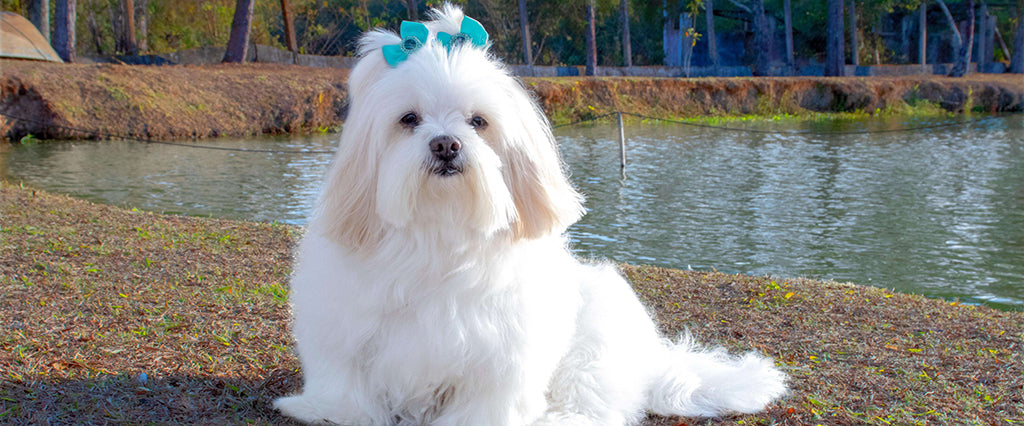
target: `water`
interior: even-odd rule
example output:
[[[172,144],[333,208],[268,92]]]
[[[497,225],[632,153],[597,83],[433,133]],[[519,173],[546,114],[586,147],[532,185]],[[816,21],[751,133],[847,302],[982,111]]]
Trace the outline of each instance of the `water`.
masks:
[[[811,135],[741,133],[673,125],[635,125],[625,129],[629,139],[627,177],[623,180],[618,167],[617,128],[607,125],[559,129],[556,134],[574,182],[587,197],[588,215],[569,230],[579,255],[625,262],[751,274],[840,280],[1015,310],[1024,309],[1024,116],[985,119],[970,125],[891,133]],[[242,153],[127,142],[62,142],[13,147],[3,154],[3,173],[12,180],[96,201],[156,211],[302,224],[331,155]],[[332,149],[334,135],[285,140],[205,141],[199,144],[260,149]],[[799,130],[885,129],[929,124],[878,120],[847,123],[762,124],[762,129]]]
[[[10,181],[23,181],[39,188],[70,194],[93,201],[166,213],[303,224],[317,194],[319,183],[331,159],[331,154],[285,154],[197,149],[193,147],[118,141],[47,142],[25,146],[15,145],[0,157],[0,172]],[[336,135],[287,138],[263,138],[252,140],[236,140],[226,139],[183,144],[224,148],[329,151],[335,149]]]

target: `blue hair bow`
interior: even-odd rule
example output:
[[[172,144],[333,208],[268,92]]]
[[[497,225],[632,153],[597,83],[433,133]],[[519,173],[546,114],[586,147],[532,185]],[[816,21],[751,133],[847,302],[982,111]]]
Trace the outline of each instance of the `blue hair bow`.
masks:
[[[425,25],[419,22],[403,21],[400,27],[400,33],[402,40],[399,44],[382,46],[382,52],[385,59],[390,66],[394,67],[407,59],[409,55],[418,50],[426,43],[429,33],[429,31]]]
[[[400,35],[402,40],[399,44],[382,46],[382,52],[385,60],[392,68],[408,59],[409,55],[415,52],[424,46],[429,36],[429,31],[425,25],[419,22],[403,21],[400,27]],[[483,48],[487,45],[488,35],[482,25],[477,21],[468,17],[464,17],[459,32],[454,35],[443,32],[438,32],[436,38],[449,52],[453,46],[458,46],[468,41],[477,47]]]
[[[474,19],[465,16],[461,24],[460,32],[453,35],[443,32],[439,32],[436,37],[446,48],[450,51],[453,46],[457,46],[470,41],[474,46],[482,48],[485,47],[488,39],[488,34],[480,23]]]

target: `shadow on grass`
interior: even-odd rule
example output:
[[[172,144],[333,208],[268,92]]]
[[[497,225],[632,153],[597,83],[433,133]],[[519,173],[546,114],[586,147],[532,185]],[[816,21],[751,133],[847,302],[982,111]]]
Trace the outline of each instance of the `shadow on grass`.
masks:
[[[22,383],[0,380],[0,423],[11,425],[70,424],[270,424],[293,425],[297,424],[273,410],[271,404],[274,398],[298,391],[301,381],[298,372],[274,371],[261,378],[173,375],[147,378],[140,374],[101,375],[93,379],[41,381]]]
[[[275,398],[296,392],[302,381],[297,372],[273,371],[267,377],[260,379],[206,376],[170,375],[157,378],[126,374],[102,375],[96,379],[39,381],[27,384],[0,381],[0,424],[9,425],[118,424],[246,424],[297,425],[301,424],[276,412],[271,405]],[[645,426],[674,426],[682,424],[679,419],[650,415],[641,422]]]

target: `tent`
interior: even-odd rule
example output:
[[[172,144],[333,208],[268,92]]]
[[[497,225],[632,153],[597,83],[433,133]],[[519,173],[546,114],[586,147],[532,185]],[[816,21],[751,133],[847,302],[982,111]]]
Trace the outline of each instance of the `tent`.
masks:
[[[59,62],[63,62],[51,46],[32,23],[20,15],[10,12],[0,12],[0,58],[11,58],[28,59]]]

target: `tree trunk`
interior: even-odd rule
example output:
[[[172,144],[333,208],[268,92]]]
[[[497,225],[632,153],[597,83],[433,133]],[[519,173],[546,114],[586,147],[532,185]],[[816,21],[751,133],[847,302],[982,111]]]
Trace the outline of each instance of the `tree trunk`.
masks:
[[[233,63],[241,63],[245,61],[248,48],[254,4],[255,0],[237,0],[228,45],[222,62]]]
[[[1010,62],[1010,72],[1020,74],[1024,74],[1024,7],[1018,9],[1018,14],[1017,25],[1014,33],[1013,46],[1013,50]]]
[[[294,22],[291,11],[289,0],[280,0],[283,23],[284,25],[285,39],[288,50],[293,53],[298,53],[297,43],[294,26]]]
[[[680,28],[683,32],[682,45],[682,65],[685,77],[691,77],[691,65],[692,55],[696,41],[696,36],[694,28],[694,17],[689,13],[683,13],[680,18]]]
[[[826,47],[826,59],[824,73],[825,76],[843,76],[845,73],[843,26],[843,0],[828,0],[827,38]]]
[[[526,0],[519,0],[519,11],[520,27],[522,35],[522,45],[524,56],[524,63],[529,66],[533,66],[534,61],[532,51],[532,44],[527,9],[526,4]]]
[[[135,5],[136,27],[137,31],[136,46],[137,53],[141,53],[148,52],[148,6],[149,0],[135,0]]]
[[[663,27],[663,50],[664,54],[663,65],[669,67],[682,67],[682,36],[684,31],[681,27],[681,15],[679,18],[674,14],[669,14],[667,10],[663,10],[663,15],[665,19]]]
[[[707,36],[708,55],[711,66],[716,70],[721,66],[719,53],[717,47],[717,42],[714,21],[714,7],[713,0],[705,0],[706,22],[707,31],[706,38]]]
[[[850,0],[848,4],[849,25],[851,53],[851,65],[860,66],[859,57],[859,49],[857,29],[856,9],[854,0]]]
[[[875,24],[871,31],[874,36],[875,40],[881,40],[882,36],[878,33],[883,24],[881,15],[877,19]],[[873,47],[874,59],[874,65],[881,65],[880,53],[877,42]]]
[[[1011,55],[1011,51],[1005,43],[1002,35],[997,26],[997,22],[993,22],[993,29],[994,35],[996,39],[999,43],[1004,59],[1009,59]]]
[[[594,76],[596,71],[596,60],[597,56],[596,45],[595,10],[594,0],[587,0],[586,7],[586,16],[587,24],[585,37],[586,51],[586,67],[585,74],[588,76]]]
[[[753,4],[754,20],[754,42],[755,54],[753,70],[754,76],[766,76],[771,74],[770,68],[770,64],[772,49],[772,32],[769,27],[767,17],[765,13],[763,0],[758,0]]]
[[[989,40],[987,36],[988,28],[988,12],[986,4],[982,1],[979,8],[979,12],[977,18],[977,50],[973,55],[977,64],[979,73],[991,58],[991,52],[989,49]]]
[[[130,55],[136,55],[137,53],[136,35],[135,24],[135,6],[133,0],[122,0],[122,9],[124,16],[124,31],[123,35],[125,50],[125,54]]]
[[[906,63],[910,63],[910,35],[913,22],[912,24],[913,17],[907,15],[900,18],[900,59]]]
[[[791,0],[784,0],[783,4],[784,12],[785,39],[786,47],[786,62],[789,67],[795,66],[793,35],[791,4]]]
[[[973,45],[975,21],[974,4],[974,0],[967,0],[967,17],[966,38],[963,42],[957,55],[957,59],[955,64],[949,75],[953,77],[962,77],[968,74],[969,70],[969,65],[971,61],[972,49]]]
[[[918,60],[920,65],[927,65],[927,2],[922,2],[919,9],[919,35]]]
[[[76,19],[76,12],[77,4],[76,0],[56,0],[55,5],[52,45],[57,54],[66,62],[75,62],[76,58],[76,35],[75,31]]]
[[[623,50],[624,66],[628,67],[632,67],[631,39],[628,4],[628,0],[621,0],[620,4],[623,36],[622,40]],[[709,2],[712,0],[706,0]]]
[[[954,52],[959,52],[963,43],[963,39],[955,21],[943,0],[936,0],[941,9],[944,13],[953,35]]]
[[[49,6],[49,0],[32,0],[28,2],[28,17],[30,21],[38,30],[49,43],[51,37],[49,17],[50,13]]]
[[[86,14],[87,23],[96,53],[101,56],[105,55],[105,52],[103,48],[101,32],[95,18],[95,13],[91,8],[87,8],[87,16]]]
[[[405,0],[407,12],[408,20],[413,21],[418,20],[418,9],[417,0]]]

